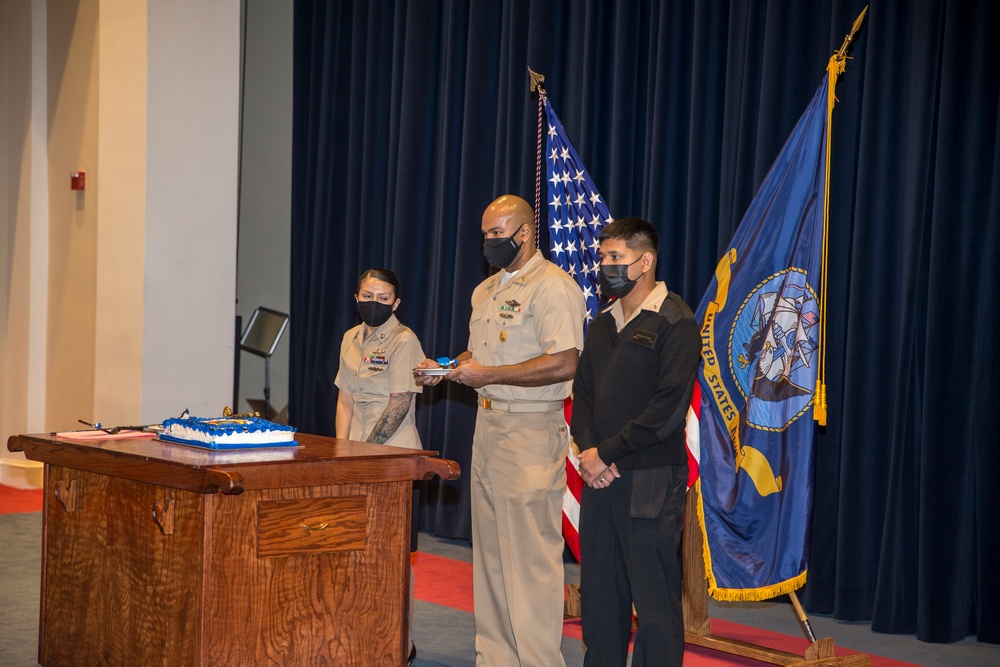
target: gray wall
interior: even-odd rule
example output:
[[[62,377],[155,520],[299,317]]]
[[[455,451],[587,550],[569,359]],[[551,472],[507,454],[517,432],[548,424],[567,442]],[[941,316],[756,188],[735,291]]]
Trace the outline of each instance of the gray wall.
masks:
[[[244,329],[257,306],[264,306],[286,313],[289,307],[290,267],[293,3],[273,0],[245,0],[245,70],[242,115],[242,154],[238,248],[237,313],[241,316]],[[290,322],[270,362],[271,416],[276,421],[286,421],[288,397],[289,335],[294,322]],[[240,352],[239,411],[261,407],[264,395],[265,360],[248,352]]]
[[[232,341],[235,263],[238,134],[239,78],[239,0],[177,0],[148,3],[148,68],[146,265],[142,423],[156,422],[179,411],[178,401],[188,397],[185,406],[195,415],[216,415],[231,395],[234,345]]]

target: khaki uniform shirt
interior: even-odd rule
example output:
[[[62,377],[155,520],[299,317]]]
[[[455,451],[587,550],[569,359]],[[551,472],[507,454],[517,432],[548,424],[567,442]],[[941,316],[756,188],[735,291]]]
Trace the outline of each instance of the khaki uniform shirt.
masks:
[[[364,324],[359,325],[347,331],[343,339],[340,357],[340,367],[334,383],[338,388],[351,394],[355,401],[348,439],[362,441],[367,437],[387,406],[391,393],[411,392],[410,407],[397,430],[384,444],[418,449],[422,447],[415,425],[415,394],[423,389],[415,383],[412,370],[425,356],[418,338],[409,328],[401,324],[394,314],[364,340]]]
[[[501,286],[502,271],[478,284],[472,295],[469,349],[475,359],[485,366],[513,365],[545,354],[553,354],[573,348],[582,350],[585,303],[582,291],[568,274],[537,253],[507,282]],[[558,401],[570,395],[572,381],[536,387],[525,387],[506,385],[487,385],[477,390],[479,394],[498,401]]]
[[[624,311],[620,301],[616,299],[610,307],[610,312],[616,323],[619,333],[624,326],[638,315],[641,310],[649,310],[655,312],[659,312],[660,306],[669,294],[668,290],[664,282],[657,281],[653,290],[647,296],[642,303],[631,315],[626,321],[624,317]]]

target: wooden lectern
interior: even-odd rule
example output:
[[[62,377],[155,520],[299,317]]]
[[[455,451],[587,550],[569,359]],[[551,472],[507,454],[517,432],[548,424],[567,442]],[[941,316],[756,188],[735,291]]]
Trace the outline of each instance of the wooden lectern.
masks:
[[[276,665],[404,665],[409,651],[409,554],[412,480],[458,477],[458,465],[427,450],[413,450],[299,434],[300,447],[220,452],[146,439],[105,439],[77,441],[50,435],[11,436],[7,449],[45,463],[41,607],[39,665]]]

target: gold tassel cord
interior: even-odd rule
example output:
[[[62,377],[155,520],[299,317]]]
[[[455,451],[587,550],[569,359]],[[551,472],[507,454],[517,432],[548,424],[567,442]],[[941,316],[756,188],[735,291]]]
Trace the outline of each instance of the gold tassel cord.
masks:
[[[828,63],[827,115],[825,157],[825,171],[820,285],[820,331],[819,338],[820,356],[814,402],[814,420],[824,427],[827,423],[826,372],[826,344],[828,273],[829,223],[832,127],[833,110],[836,102],[835,90],[838,78],[846,70],[847,51],[862,23],[868,9],[867,5],[854,22],[851,31],[845,38],[840,48],[831,57]]]
[[[835,53],[828,62],[827,110],[823,213],[820,284],[819,289],[820,328],[819,337],[819,349],[820,355],[814,403],[814,420],[822,426],[827,424],[826,386],[825,382],[826,364],[827,284],[828,266],[828,249],[831,155],[833,109],[836,102],[835,89],[838,77],[844,70],[844,61]]]

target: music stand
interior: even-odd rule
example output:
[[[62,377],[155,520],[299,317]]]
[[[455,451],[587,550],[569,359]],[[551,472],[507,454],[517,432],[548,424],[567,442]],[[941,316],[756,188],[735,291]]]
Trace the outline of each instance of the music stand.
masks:
[[[265,380],[264,393],[265,403],[264,418],[269,419],[270,394],[269,373],[269,360],[275,349],[279,340],[287,325],[289,318],[287,314],[261,306],[255,310],[240,341],[240,349],[265,358]]]

